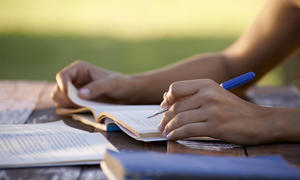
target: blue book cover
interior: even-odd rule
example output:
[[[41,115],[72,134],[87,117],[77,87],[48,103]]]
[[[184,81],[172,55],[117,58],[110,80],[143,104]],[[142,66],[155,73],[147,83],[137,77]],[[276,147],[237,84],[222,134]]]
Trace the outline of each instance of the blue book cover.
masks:
[[[245,157],[211,156],[203,155],[181,154],[169,154],[150,152],[117,152],[108,150],[106,155],[110,157],[109,159],[114,161],[114,165],[118,164],[123,170],[122,179],[188,179],[192,178],[211,179],[300,179],[300,171],[290,165],[278,155],[254,157],[247,158]],[[113,174],[116,167],[108,167]]]

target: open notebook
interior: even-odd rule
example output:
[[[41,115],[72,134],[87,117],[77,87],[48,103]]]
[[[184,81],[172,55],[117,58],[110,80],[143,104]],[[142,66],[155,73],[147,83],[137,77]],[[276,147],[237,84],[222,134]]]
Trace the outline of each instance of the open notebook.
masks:
[[[117,149],[100,133],[91,133],[70,127],[70,126],[65,125],[63,121],[59,121],[55,122],[38,124],[10,124],[0,125],[0,168],[32,167],[47,166],[57,166],[91,164],[99,164],[101,159],[103,159],[106,149]]]
[[[159,141],[166,140],[162,135],[162,134],[157,128],[159,124],[162,117],[161,115],[151,118],[146,118],[160,109],[160,105],[120,105],[110,104],[84,100],[78,97],[78,92],[76,88],[70,82],[68,85],[68,95],[72,102],[76,104],[82,108],[75,109],[57,109],[57,114],[66,115],[71,115],[75,119],[79,120],[84,123],[105,131],[114,131],[120,129],[126,133],[130,136],[138,140],[147,142],[150,141]],[[84,112],[91,112],[93,115],[85,114],[81,113]]]

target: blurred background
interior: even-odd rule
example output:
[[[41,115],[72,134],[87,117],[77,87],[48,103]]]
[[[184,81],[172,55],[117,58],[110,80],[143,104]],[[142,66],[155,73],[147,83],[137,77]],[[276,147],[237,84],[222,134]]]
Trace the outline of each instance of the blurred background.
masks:
[[[19,0],[0,0],[0,79],[8,79],[45,80],[54,81],[56,73],[65,66],[78,59],[85,60],[91,63],[108,69],[125,73],[135,73],[165,66],[190,56],[202,53],[219,52],[235,41],[252,22],[264,3],[263,0],[155,0],[148,1],[142,0]],[[260,85],[279,85],[285,83],[284,67],[280,66],[259,82]]]

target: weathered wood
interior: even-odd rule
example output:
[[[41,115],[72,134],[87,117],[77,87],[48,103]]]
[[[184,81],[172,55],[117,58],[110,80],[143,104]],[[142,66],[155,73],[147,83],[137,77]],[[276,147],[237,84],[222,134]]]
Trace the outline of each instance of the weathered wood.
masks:
[[[248,99],[256,104],[265,106],[276,107],[280,107],[293,108],[300,107],[300,96],[297,88],[296,88],[292,86],[286,86],[282,87],[254,87],[248,90],[247,93],[247,97]]]
[[[255,146],[247,146],[247,150],[248,156],[268,155],[275,154],[279,154],[286,160],[291,164],[300,169],[300,144],[298,143],[285,143],[281,144],[271,144]]]
[[[213,155],[234,156],[242,156],[240,157],[246,156],[244,149],[244,146],[232,144],[227,143],[219,141],[200,141],[180,140],[178,141],[170,141],[168,142],[167,153],[187,153],[192,154]]]
[[[33,83],[27,82],[24,84],[17,81],[9,82],[8,81],[9,85],[5,88],[9,88],[11,86],[10,91],[13,95],[14,91],[18,92],[18,96],[15,95],[13,96],[17,97],[14,103],[17,104],[20,102],[27,102],[27,97],[33,105],[26,107],[32,107],[34,108],[33,112],[30,111],[31,115],[24,120],[13,120],[13,122],[24,123],[26,120],[26,123],[40,123],[54,121],[59,119],[55,114],[55,110],[54,105],[50,97],[50,93],[53,87],[53,84],[48,84],[44,82],[39,83],[37,82]],[[19,179],[35,179],[44,180],[51,179],[76,179],[80,177],[81,171],[81,166],[75,166],[71,167],[55,167],[33,168],[10,169],[4,170],[0,170],[0,179],[10,180]],[[0,86],[1,88],[3,91],[3,86]],[[18,118],[17,116],[13,118]]]
[[[120,150],[140,150],[161,152],[174,153],[189,153],[213,155],[245,156],[245,149],[249,156],[258,155],[264,155],[277,153],[281,154],[290,162],[299,166],[300,164],[299,156],[300,148],[299,150],[300,144],[276,144],[246,147],[237,145],[230,144],[218,141],[182,141],[156,142],[146,143],[137,141],[122,132],[101,132],[108,140]],[[100,166],[83,166],[61,167],[35,168],[12,169],[6,170],[0,170],[0,179],[106,179],[101,170]],[[64,120],[65,123],[73,127],[83,129],[89,131],[94,131],[94,128],[77,123],[65,117],[59,116],[55,114],[55,109],[54,104],[50,97],[50,94],[54,86],[54,83],[33,83],[33,85],[29,82],[26,84],[36,89],[41,88],[41,93],[33,91],[35,95],[38,95],[39,99],[35,105],[35,109],[25,123],[41,123],[59,120]],[[253,101],[259,104],[290,107],[291,106],[298,106],[299,95],[297,90],[289,87],[283,88],[268,88],[256,87],[249,90],[248,97]],[[20,95],[20,101],[25,100],[30,96]],[[11,86],[15,86],[19,82],[10,81]],[[4,88],[0,85],[0,91]]]
[[[100,165],[96,166],[84,166],[82,167],[82,171],[80,177],[79,176],[78,180],[105,180],[107,179],[103,172],[101,170]]]
[[[8,124],[6,123],[13,124],[24,123],[28,118],[31,114],[35,107],[37,103],[42,90],[46,84],[45,82],[38,82],[18,81],[0,81],[0,124]]]
[[[76,179],[80,177],[81,171],[81,167],[79,166],[76,166],[72,167],[56,167],[30,168],[14,169],[4,170],[0,170],[0,179],[3,180],[29,180],[27,179],[35,180],[33,179],[41,180],[45,180],[56,179],[60,180],[69,179]]]
[[[60,116],[56,115],[55,110],[56,110],[55,107],[54,103],[51,98],[51,93],[55,85],[56,84],[51,83],[47,83],[49,84],[44,85],[44,87],[34,111],[33,112],[29,118],[27,119],[26,123],[42,123],[55,121],[59,120],[63,120],[65,117]]]

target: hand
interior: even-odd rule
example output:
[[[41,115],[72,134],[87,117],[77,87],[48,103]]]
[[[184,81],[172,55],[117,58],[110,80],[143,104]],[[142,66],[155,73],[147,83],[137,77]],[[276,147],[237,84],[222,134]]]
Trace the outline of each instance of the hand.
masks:
[[[67,82],[70,81],[79,89],[78,94],[80,98],[99,101],[103,101],[113,103],[129,103],[134,99],[133,96],[138,93],[134,93],[137,90],[136,83],[131,77],[121,74],[114,72],[108,71],[97,67],[82,61],[76,61],[70,65],[66,67],[56,75],[57,86],[56,87],[52,94],[52,98],[55,102],[57,107],[77,107],[70,100],[67,95]]]
[[[164,100],[161,105],[163,107],[171,107],[164,115],[159,128],[168,139],[171,140],[193,137],[207,136],[223,140],[228,142],[240,144],[257,144],[271,141],[272,129],[272,122],[265,119],[262,117],[267,113],[264,108],[245,101],[219,86],[220,85],[211,80],[203,79],[193,80],[176,82],[171,85],[168,92],[164,96]],[[183,99],[179,98],[186,97]]]

